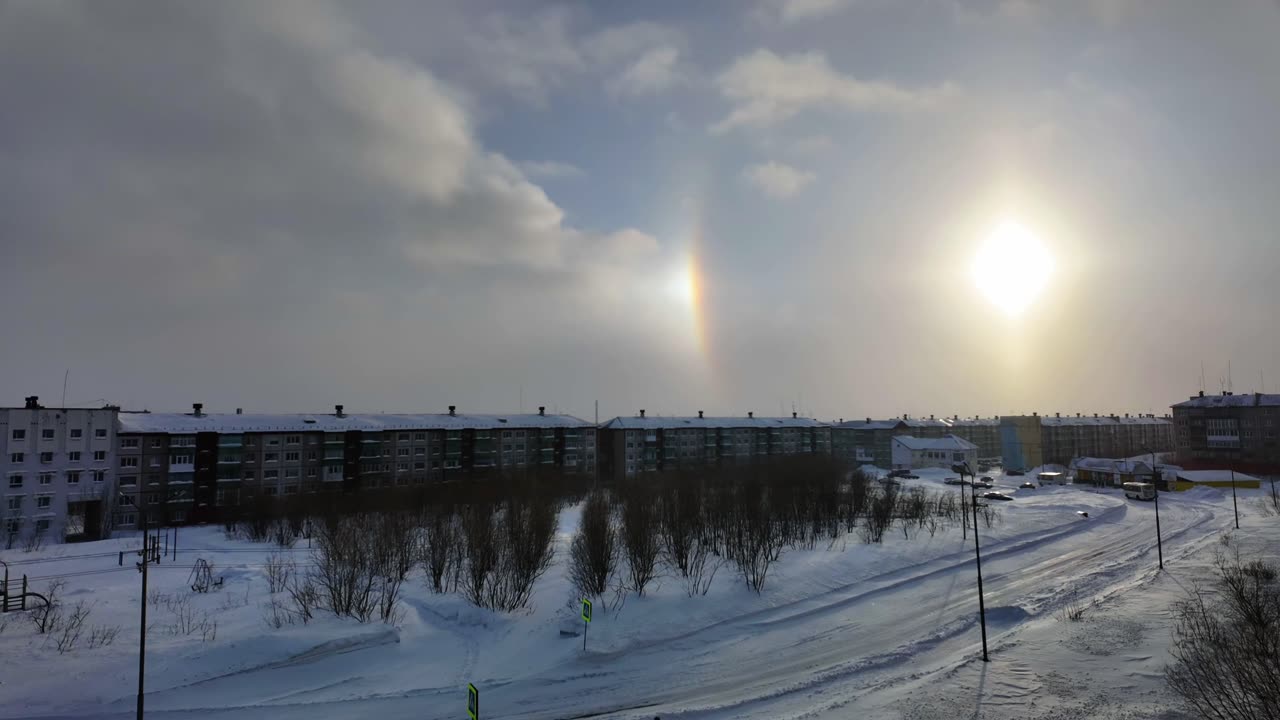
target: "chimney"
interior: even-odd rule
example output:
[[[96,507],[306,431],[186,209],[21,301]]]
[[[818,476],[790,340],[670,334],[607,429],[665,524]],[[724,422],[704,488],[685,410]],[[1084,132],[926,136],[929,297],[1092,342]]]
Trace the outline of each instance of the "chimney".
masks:
[[[954,421],[958,422],[959,418],[959,417],[958,414],[954,415]]]
[[[538,408],[538,412],[539,416],[545,416],[545,406],[539,406]]]
[[[335,404],[335,416],[339,418],[345,417],[343,410],[344,410],[344,406],[341,404]]]
[[[1055,418],[1060,418],[1061,416],[1059,412],[1055,412]]]
[[[932,414],[930,414],[930,420],[935,420],[935,416]]]
[[[1202,390],[1200,390],[1198,396],[1199,397],[1203,398],[1204,396],[1204,391]]]
[[[639,417],[644,419],[645,415],[645,409],[640,409],[639,412]]]
[[[1098,418],[1098,413],[1094,413],[1093,416],[1095,419]]]
[[[1126,419],[1129,418],[1129,413],[1125,413],[1125,417]]]
[[[748,413],[748,417],[749,419],[753,419],[754,415],[753,416],[753,411],[749,411]]]
[[[201,417],[202,413],[203,403],[192,403],[193,411],[193,415],[196,417]]]
[[[797,412],[793,411],[792,415],[793,419],[797,418]]]
[[[1038,417],[1038,412],[1034,411],[1033,412],[1033,417]]]
[[[38,402],[38,396],[33,395],[25,398],[25,409],[40,409],[41,407]]]
[[[872,422],[871,418],[869,417],[866,418],[866,423],[869,424]]]
[[[235,415],[239,415],[243,414],[242,408],[237,407],[235,410]]]
[[[1081,413],[1077,412],[1076,417],[1079,418],[1081,417]]]
[[[450,416],[456,416],[456,407],[455,405],[452,405],[448,406]]]
[[[702,410],[699,410],[698,413],[698,417],[699,419],[703,419],[704,415]]]

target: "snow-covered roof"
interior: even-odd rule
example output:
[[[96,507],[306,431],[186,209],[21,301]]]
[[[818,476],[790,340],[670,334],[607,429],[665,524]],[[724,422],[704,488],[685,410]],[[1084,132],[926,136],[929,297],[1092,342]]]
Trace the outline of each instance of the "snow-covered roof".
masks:
[[[1204,408],[1227,407],[1271,407],[1280,406],[1280,394],[1248,393],[1241,394],[1226,394],[1197,396],[1171,406],[1175,408]]]
[[[203,413],[199,415],[176,413],[121,412],[118,420],[120,433],[188,433],[209,432],[228,433],[251,432],[303,432],[314,431],[335,432],[348,431],[484,429],[507,428],[593,428],[590,422],[568,415],[515,414],[505,415],[475,414],[345,414],[340,417],[334,414],[243,414]]]
[[[873,419],[847,421],[834,426],[843,429],[863,429],[870,430],[893,429],[903,425],[904,421],[895,418],[887,420],[871,420]]]
[[[798,417],[748,417],[736,416],[732,417],[634,416],[618,416],[604,423],[601,427],[607,429],[680,429],[701,428],[705,429],[728,428],[830,428],[830,424],[810,418]]]
[[[1087,426],[1110,425],[1167,425],[1171,424],[1170,420],[1164,418],[1140,415],[1134,416],[1061,417],[1057,416],[1041,416],[1041,426]]]
[[[940,438],[923,438],[907,435],[901,435],[893,437],[893,442],[897,443],[912,450],[966,451],[977,449],[977,445],[955,435],[946,435]]]
[[[944,422],[951,427],[999,427],[999,417],[992,417],[990,418],[943,418]]]
[[[1073,459],[1071,465],[1072,469],[1081,470],[1127,474],[1151,474],[1151,464],[1141,461],[1124,459],[1100,458],[1082,457]]]
[[[1177,478],[1184,481],[1200,483],[1211,482],[1230,482],[1233,474],[1227,469],[1214,469],[1212,470],[1182,470],[1177,473]],[[1234,472],[1235,481],[1258,481],[1257,477],[1238,472]]]

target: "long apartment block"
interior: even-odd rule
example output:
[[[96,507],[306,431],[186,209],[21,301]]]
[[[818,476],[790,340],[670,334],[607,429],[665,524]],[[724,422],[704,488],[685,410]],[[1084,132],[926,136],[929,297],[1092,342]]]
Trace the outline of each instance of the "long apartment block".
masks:
[[[696,416],[648,416],[642,408],[637,415],[615,417],[600,426],[600,471],[603,478],[617,480],[646,473],[680,468],[749,462],[753,459],[769,456],[831,453],[831,425],[807,417],[755,417],[753,412],[737,417],[708,417],[700,410]]]
[[[225,516],[227,510],[259,499],[308,493],[411,486],[496,473],[551,467],[574,473],[595,472],[595,428],[591,423],[572,416],[545,413],[496,415],[458,413],[453,405],[443,414],[351,414],[341,404],[328,414],[275,414],[207,413],[196,403],[191,413],[120,412],[117,460],[119,493],[129,498],[123,505],[142,509],[148,523],[210,522]],[[118,526],[132,528],[141,518],[123,513]]]

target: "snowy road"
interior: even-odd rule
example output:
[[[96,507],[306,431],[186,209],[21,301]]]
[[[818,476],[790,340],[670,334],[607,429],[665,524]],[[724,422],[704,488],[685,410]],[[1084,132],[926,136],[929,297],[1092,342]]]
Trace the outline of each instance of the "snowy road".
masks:
[[[547,669],[480,680],[485,717],[534,719],[602,717],[777,718],[812,714],[826,708],[858,709],[862,695],[915,680],[973,657],[980,650],[972,538],[949,554],[921,564],[867,578],[794,602],[736,617],[678,637],[662,637],[658,628],[651,640],[618,653],[587,653]],[[475,659],[460,639],[458,649],[459,673],[444,685],[427,683],[415,673],[412,656],[387,646],[388,637],[372,633],[366,639],[297,664],[284,663],[148,694],[149,717],[321,718],[455,718],[461,715],[460,679]],[[1087,521],[1064,509],[1060,521],[983,547],[983,567],[991,644],[1029,617],[1050,615],[1074,594],[1083,600],[1111,595],[1153,577],[1156,567],[1153,506],[1119,500]],[[1184,496],[1166,501],[1160,510],[1168,562],[1224,524],[1219,507]],[[119,702],[79,716],[128,716],[132,707]],[[1024,502],[1050,502],[1049,492]]]

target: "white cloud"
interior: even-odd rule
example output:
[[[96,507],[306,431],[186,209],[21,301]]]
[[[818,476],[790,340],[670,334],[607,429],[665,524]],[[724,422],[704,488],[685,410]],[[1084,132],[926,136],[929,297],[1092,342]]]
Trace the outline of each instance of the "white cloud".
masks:
[[[610,87],[611,92],[627,96],[639,96],[660,93],[684,81],[684,76],[677,67],[679,52],[676,48],[669,46],[661,46],[648,51],[624,70]]]
[[[758,190],[776,198],[788,198],[797,194],[817,178],[813,173],[799,170],[789,165],[772,161],[767,163],[751,165],[744,169],[743,178]]]
[[[756,17],[762,20],[789,23],[826,16],[840,11],[852,5],[855,0],[764,0],[757,5],[755,12]]]
[[[814,52],[782,56],[768,50],[761,49],[739,58],[716,79],[721,96],[735,104],[728,116],[712,126],[712,132],[724,132],[737,127],[766,127],[787,119],[806,109],[824,107],[853,111],[889,111],[901,112],[931,109],[955,94],[955,88],[948,83],[935,88],[909,89],[885,82],[866,81],[835,71],[821,53]]]
[[[521,163],[519,167],[530,177],[550,179],[582,177],[585,173],[582,169],[572,164],[555,161],[530,161]]]

